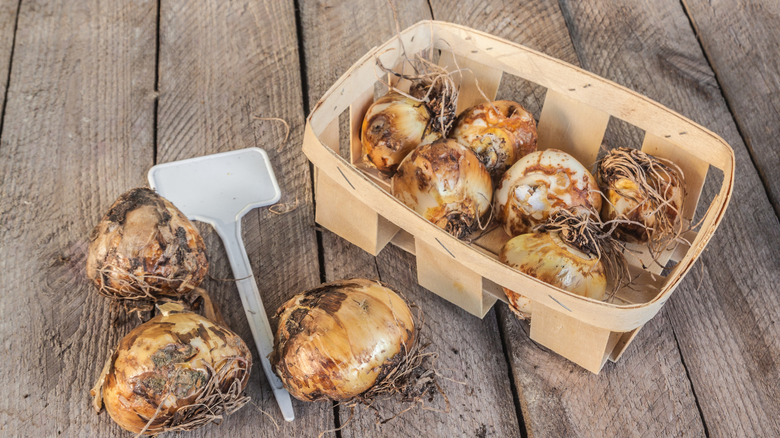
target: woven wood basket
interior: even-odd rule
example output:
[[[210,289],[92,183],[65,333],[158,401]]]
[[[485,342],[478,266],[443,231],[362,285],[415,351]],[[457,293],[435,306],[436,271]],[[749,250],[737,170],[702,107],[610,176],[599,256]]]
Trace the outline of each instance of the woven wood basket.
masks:
[[[721,220],[731,195],[734,177],[734,153],[727,143],[711,132],[646,97],[569,64],[514,43],[466,27],[438,21],[422,21],[403,31],[399,36],[368,52],[327,91],[308,117],[302,149],[315,168],[316,222],[375,256],[390,242],[415,255],[419,284],[481,318],[497,300],[508,301],[502,287],[521,293],[531,301],[531,338],[594,373],[598,373],[607,359],[617,361],[638,330],[659,311],[711,238]],[[551,286],[500,263],[496,254],[507,238],[501,227],[470,243],[460,241],[421,217],[390,194],[389,181],[362,163],[360,132],[363,116],[374,99],[375,87],[383,74],[375,63],[377,56],[385,66],[401,66],[402,52],[399,37],[408,56],[422,52],[433,53],[439,64],[453,71],[456,67],[471,72],[455,79],[460,81],[459,111],[484,101],[483,94],[493,100],[503,75],[512,75],[547,89],[538,123],[539,149],[554,148],[566,151],[588,167],[593,167],[611,116],[644,130],[643,151],[672,160],[684,170],[687,196],[683,216],[690,223],[694,217],[705,180],[721,187],[704,210],[698,230],[685,233],[688,242],[662,255],[661,266],[650,262],[647,254],[629,258],[634,274],[647,270],[631,288],[624,288],[606,302],[588,299]],[[347,157],[340,156],[340,115],[349,111],[349,141]]]

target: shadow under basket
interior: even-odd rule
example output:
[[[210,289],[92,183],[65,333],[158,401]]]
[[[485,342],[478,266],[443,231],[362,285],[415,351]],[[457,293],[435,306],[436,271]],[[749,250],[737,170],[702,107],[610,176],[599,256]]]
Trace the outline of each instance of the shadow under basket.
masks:
[[[366,54],[329,89],[308,116],[302,149],[315,168],[316,222],[375,256],[390,242],[416,256],[418,284],[481,318],[497,300],[507,301],[503,287],[521,294],[530,299],[530,338],[596,374],[608,359],[616,362],[642,326],[656,315],[702,251],[722,219],[732,191],[734,176],[734,153],[727,143],[711,132],[646,97],[569,64],[527,48],[466,27],[438,21],[423,21],[404,30],[401,34]],[[461,86],[457,112],[495,96],[503,76],[510,75],[547,89],[538,123],[539,149],[556,148],[567,152],[592,169],[611,117],[644,130],[643,151],[675,162],[685,173],[686,197],[683,216],[687,224],[693,223],[705,179],[716,186],[718,192],[698,211],[704,211],[703,217],[695,219],[699,231],[689,231],[683,236],[691,244],[678,244],[653,263],[646,251],[636,245],[628,259],[637,280],[604,302],[582,297],[551,286],[501,263],[496,255],[508,237],[499,226],[467,242],[456,239],[420,216],[391,195],[389,180],[363,164],[360,131],[364,114],[373,101],[377,84],[393,80],[376,66],[377,57],[385,66],[404,67],[400,38],[409,58],[419,53],[447,68]],[[340,156],[340,137],[348,139],[345,157]],[[340,123],[340,116],[348,110],[349,122]],[[409,84],[390,82],[401,90]]]

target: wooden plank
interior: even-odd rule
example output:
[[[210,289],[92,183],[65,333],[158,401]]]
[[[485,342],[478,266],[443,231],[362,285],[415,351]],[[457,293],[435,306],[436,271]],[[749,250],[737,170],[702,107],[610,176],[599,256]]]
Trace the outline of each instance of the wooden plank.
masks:
[[[724,95],[767,191],[776,213],[780,216],[780,152],[775,145],[780,134],[780,47],[777,43],[780,38],[778,27],[780,23],[780,3],[773,0],[751,1],[725,1],[681,0]]]
[[[679,434],[702,435],[703,431],[700,418],[670,326],[664,319],[653,321],[653,330],[643,329],[619,364],[606,364],[600,375],[595,376],[579,368],[557,355],[549,353],[528,339],[528,325],[520,322],[500,304],[498,315],[510,361],[529,436],[590,436],[629,435],[633,427],[648,431],[648,436]],[[576,65],[579,61],[557,2],[552,1],[527,3],[520,7],[506,5],[500,2],[461,7],[447,1],[432,1],[434,16],[438,19],[464,24],[528,46]],[[544,90],[516,80],[513,85],[499,89],[499,97],[517,100],[538,116],[545,96]],[[610,423],[610,418],[624,415],[629,421]],[[629,357],[636,351],[643,352],[640,360]],[[501,26],[504,22],[523,23],[523,26]],[[672,388],[675,398],[667,396]],[[675,424],[668,424],[671,417]],[[546,380],[552,384],[540,384]]]
[[[250,147],[261,147],[268,153],[282,192],[278,215],[266,208],[251,211],[243,220],[244,241],[267,312],[271,317],[279,306],[293,295],[320,283],[310,183],[309,167],[300,150],[303,119],[301,83],[293,2],[257,1],[222,2],[217,0],[197,3],[182,0],[161,2],[159,87],[158,160],[164,162],[217,152]],[[229,418],[218,428],[205,429],[202,434],[212,436],[256,436],[259,430],[271,435],[313,436],[334,426],[332,410],[294,401],[297,420],[291,423],[284,422],[257,360],[247,391],[259,408],[249,406]],[[228,281],[210,280],[205,285],[216,297],[228,322],[247,342],[257,355],[235,286]],[[215,233],[203,226],[212,266],[210,273],[217,278],[232,278],[224,251]],[[282,118],[290,124],[290,138],[284,142],[285,129],[279,122],[255,120],[256,116]]]
[[[427,410],[415,409],[386,424],[376,424],[377,417],[372,409],[357,408],[351,420],[349,408],[339,408],[339,421],[344,427],[340,433],[342,437],[365,436],[458,436],[471,435],[519,436],[519,426],[510,388],[506,381],[508,370],[502,351],[495,318],[492,313],[480,320],[418,286],[414,257],[389,244],[376,259],[328,231],[322,231],[322,246],[326,280],[361,276],[382,279],[417,303],[425,313],[425,339],[432,341],[431,349],[440,355],[437,365],[443,375],[466,384],[444,379],[439,380],[451,404],[451,410],[448,414]],[[311,108],[337,78],[372,47],[385,41],[396,33],[392,14],[384,0],[366,2],[355,1],[324,5],[320,2],[308,1],[301,2],[301,19],[304,31],[303,40],[309,91],[308,101]],[[399,24],[402,29],[430,15],[427,2],[398,4]],[[399,402],[392,400],[379,401],[375,406],[381,418],[388,418],[399,411]],[[440,399],[430,406],[436,410],[446,407]],[[349,138],[342,133],[342,142]]]
[[[718,231],[699,261],[701,271],[695,267],[670,300],[666,312],[673,326],[707,429],[712,436],[777,436],[780,432],[780,406],[777,402],[780,391],[780,343],[780,298],[776,292],[780,274],[780,259],[776,256],[780,243],[780,224],[761,186],[761,182],[683,9],[679,2],[671,0],[662,2],[646,2],[617,5],[609,1],[563,2],[563,10],[584,67],[646,95],[718,132],[735,150],[737,175],[730,207]],[[703,199],[711,198],[716,188],[710,183],[705,183]],[[628,351],[623,360],[631,357]]]
[[[14,38],[19,1],[17,0],[0,0],[0,102],[4,101],[7,88],[7,82],[11,60],[11,56],[13,49]],[[0,111],[2,108],[2,104],[0,104]],[[2,126],[2,121],[0,121],[0,126]]]
[[[605,366],[599,375],[594,375],[542,347],[530,340],[528,323],[517,320],[505,306],[497,308],[500,319],[504,321],[503,330],[512,364],[522,408],[525,415],[530,436],[538,437],[671,436],[704,436],[705,432],[693,399],[691,386],[680,363],[679,353],[664,309],[646,325],[618,363]]]
[[[84,274],[89,233],[114,200],[126,190],[145,183],[145,172],[153,163],[153,126],[156,4],[152,1],[85,1],[76,6],[59,2],[22,2],[0,150],[0,297],[0,337],[6,359],[0,367],[0,382],[5,392],[0,401],[0,434],[31,436],[116,436],[120,432],[105,412],[96,416],[89,403],[89,390],[100,372],[102,365],[121,337],[134,326],[135,321],[115,327],[108,300],[97,293]],[[6,23],[9,2],[3,2],[0,23]]]

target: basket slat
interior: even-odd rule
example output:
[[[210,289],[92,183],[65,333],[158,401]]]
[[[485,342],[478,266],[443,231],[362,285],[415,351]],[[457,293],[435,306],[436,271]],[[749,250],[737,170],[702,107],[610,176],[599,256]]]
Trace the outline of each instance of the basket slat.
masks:
[[[400,228],[378,215],[375,210],[362,202],[351,193],[322,172],[317,171],[315,178],[315,197],[317,204],[314,221],[371,254],[375,256],[391,241]]]
[[[349,115],[350,119],[350,160],[353,166],[361,165],[363,161],[361,134],[363,118],[369,108],[373,102],[374,93],[373,86],[359,95],[357,99],[353,101],[349,107],[350,111]]]
[[[496,297],[483,293],[483,276],[465,267],[460,263],[448,252],[442,253],[443,247],[433,247],[420,240],[415,240],[415,247],[418,281],[420,285],[464,309],[472,314],[481,318],[486,314],[496,301]]]
[[[531,339],[558,353],[593,373],[598,373],[612,352],[623,334],[605,329],[596,327],[571,316],[569,312],[563,311],[549,307],[538,302],[533,302],[530,335]]]
[[[553,148],[562,150],[573,156],[587,167],[595,161],[610,118],[609,114],[573,99],[553,90],[547,90],[538,126],[538,145],[540,150]]]

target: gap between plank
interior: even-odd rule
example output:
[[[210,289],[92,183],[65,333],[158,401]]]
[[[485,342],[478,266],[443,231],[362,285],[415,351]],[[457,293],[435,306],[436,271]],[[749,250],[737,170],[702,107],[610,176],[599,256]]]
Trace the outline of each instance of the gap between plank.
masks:
[[[567,13],[567,9],[564,4],[565,0],[558,0],[558,5],[559,11],[564,20],[564,24],[566,28],[569,35],[573,50],[575,55],[577,59],[577,66],[583,68],[584,68],[582,60],[580,57],[580,51],[576,45],[576,41],[573,37],[572,33],[571,16]]]
[[[155,56],[154,87],[153,114],[153,163],[158,165],[158,118],[159,96],[159,71],[160,65],[159,61],[160,57],[160,38],[161,8],[162,0],[158,0],[157,5],[156,15]]]
[[[309,112],[309,106],[308,102],[310,97],[305,56],[305,49],[303,39],[303,30],[300,0],[294,0],[294,11],[300,74],[301,88],[302,106],[304,114],[304,124]],[[322,231],[318,229],[315,223],[315,233],[317,241],[318,263],[320,282],[325,284],[326,280],[324,252]],[[316,212],[316,207],[314,165],[309,161],[310,181],[312,192],[312,204]],[[337,430],[336,436],[340,438],[340,432]],[[337,411],[334,405],[334,413]]]
[[[429,9],[430,15],[432,20],[435,20],[434,12],[433,7],[431,3],[431,0],[427,0],[427,2]]]
[[[153,145],[152,156],[154,165],[158,164],[158,117],[159,95],[159,70],[160,48],[160,34],[161,12],[161,6],[162,0],[157,0],[156,17],[155,50],[154,81],[153,96],[154,96],[153,103]],[[155,304],[150,311],[150,318],[157,316],[157,308]]]
[[[514,403],[516,415],[520,428],[520,434],[521,438],[528,438],[530,434],[523,414],[518,391],[512,370],[512,364],[510,359],[504,327],[499,318],[498,309],[494,306],[494,310],[495,322],[497,326],[501,342],[502,349],[507,367],[507,375],[512,395],[512,399]]]
[[[680,357],[681,363],[685,371],[686,375],[691,387],[691,392],[694,398],[697,409],[699,413],[706,437],[709,438],[710,435],[705,417],[702,409],[692,380],[681,349],[679,341],[677,337],[676,332],[673,325],[671,320],[668,315],[665,315],[669,324],[672,329],[672,332],[678,352]]]
[[[300,0],[294,0],[294,12],[300,74],[302,106],[304,114],[304,124],[309,112],[309,90],[303,38],[303,31]],[[325,283],[326,279],[323,240],[323,231],[317,228],[315,223],[315,234],[317,242],[317,250],[319,277],[321,283]],[[341,422],[338,403],[333,400],[332,405],[334,425],[334,431],[336,438],[342,438],[341,427]],[[312,192],[312,205],[316,212],[314,165],[309,161],[310,181]]]
[[[757,165],[755,153],[750,140],[743,130],[737,117],[731,102],[726,95],[717,71],[707,50],[700,37],[699,31],[688,6],[685,0],[680,0],[681,6],[692,30],[702,53],[708,65],[712,72],[718,86],[718,90],[724,101],[735,125],[739,135],[746,147],[752,164],[756,170],[760,179],[766,195],[777,217],[780,219],[780,200],[774,199],[767,183],[767,178],[761,167]]]
[[[8,71],[5,83],[5,91],[1,108],[0,109],[0,147],[2,147],[2,138],[6,108],[9,92],[11,75],[13,64],[17,32],[22,0],[18,0],[11,46],[11,50],[9,56],[9,60]]]

